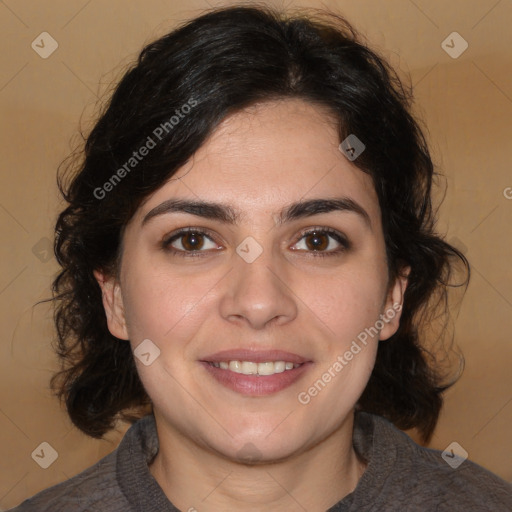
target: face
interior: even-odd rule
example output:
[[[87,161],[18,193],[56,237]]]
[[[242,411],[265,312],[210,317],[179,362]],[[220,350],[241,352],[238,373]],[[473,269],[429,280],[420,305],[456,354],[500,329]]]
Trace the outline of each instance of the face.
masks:
[[[336,127],[326,111],[299,100],[286,100],[262,104],[228,117],[191,160],[141,206],[125,229],[119,280],[96,274],[103,290],[110,331],[117,337],[128,339],[135,351],[139,375],[152,401],[160,429],[187,439],[208,450],[236,459],[249,446],[255,447],[261,460],[278,460],[312,447],[341,428],[367,384],[375,361],[377,345],[396,331],[405,283],[402,279],[389,283],[378,199],[370,177],[357,168],[340,153]]]

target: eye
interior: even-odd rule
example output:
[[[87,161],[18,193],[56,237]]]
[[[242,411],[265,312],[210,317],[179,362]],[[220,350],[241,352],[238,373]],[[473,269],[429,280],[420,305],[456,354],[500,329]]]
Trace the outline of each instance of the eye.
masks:
[[[296,244],[292,246],[292,250],[307,251],[319,256],[334,255],[344,251],[350,247],[350,245],[346,238],[340,233],[335,230],[324,228],[314,228],[302,233],[300,238]]]
[[[180,230],[164,240],[162,244],[164,248],[176,254],[184,256],[193,255],[201,252],[205,252],[211,250],[215,250],[220,248],[206,232],[200,229],[194,228],[188,228]]]

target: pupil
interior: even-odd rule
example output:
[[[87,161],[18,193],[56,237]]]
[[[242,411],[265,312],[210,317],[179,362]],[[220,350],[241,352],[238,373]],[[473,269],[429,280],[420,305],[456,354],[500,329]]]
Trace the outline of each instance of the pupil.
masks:
[[[182,243],[185,249],[190,250],[196,250],[201,248],[204,242],[202,239],[202,235],[198,233],[191,232],[184,235]]]
[[[321,250],[325,249],[328,245],[327,237],[322,234],[318,234],[314,232],[307,237],[307,243],[308,247],[312,250]]]

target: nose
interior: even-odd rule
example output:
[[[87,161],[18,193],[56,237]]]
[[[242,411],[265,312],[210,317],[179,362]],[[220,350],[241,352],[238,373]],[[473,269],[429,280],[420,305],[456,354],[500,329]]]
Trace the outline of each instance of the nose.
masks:
[[[253,262],[248,263],[238,256],[234,254],[234,267],[227,277],[226,286],[220,302],[220,312],[222,317],[228,321],[241,324],[248,324],[251,328],[261,330],[270,324],[277,325],[282,325],[293,320],[296,316],[298,311],[296,298],[287,282],[287,278],[282,267],[280,268],[277,263],[272,261],[270,256],[266,256],[265,252]]]

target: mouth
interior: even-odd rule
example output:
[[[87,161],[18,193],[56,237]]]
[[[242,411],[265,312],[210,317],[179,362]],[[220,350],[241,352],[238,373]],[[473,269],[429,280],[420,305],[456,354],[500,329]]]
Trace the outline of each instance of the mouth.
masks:
[[[261,351],[235,350],[221,352],[204,358],[200,362],[210,375],[221,385],[244,395],[261,396],[276,393],[290,386],[298,380],[313,363],[313,362],[295,354],[279,351]]]

